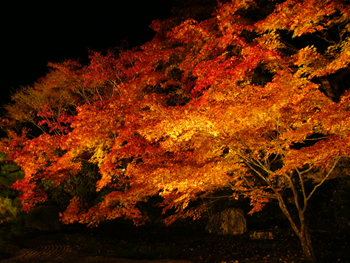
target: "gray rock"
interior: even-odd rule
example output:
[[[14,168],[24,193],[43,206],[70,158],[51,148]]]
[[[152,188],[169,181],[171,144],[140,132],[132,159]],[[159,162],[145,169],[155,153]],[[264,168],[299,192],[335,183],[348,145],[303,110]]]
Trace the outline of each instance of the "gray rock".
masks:
[[[234,208],[230,208],[225,210],[220,213],[213,215],[210,219],[205,229],[210,233],[225,235],[236,235],[243,234],[247,232],[247,225],[245,217],[242,210]]]
[[[44,205],[42,206],[34,207],[25,217],[25,227],[28,228],[33,229],[37,229],[43,231],[56,231],[60,229],[61,225],[61,224],[59,220],[59,211],[57,207],[48,205]]]
[[[274,236],[272,232],[267,231],[263,232],[265,231],[252,231],[250,234],[250,238],[253,239],[259,240],[274,239]]]

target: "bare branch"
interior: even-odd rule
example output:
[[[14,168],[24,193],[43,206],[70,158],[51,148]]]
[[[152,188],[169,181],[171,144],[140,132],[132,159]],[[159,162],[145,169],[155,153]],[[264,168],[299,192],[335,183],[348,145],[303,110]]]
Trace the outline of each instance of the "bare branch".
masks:
[[[338,158],[337,156],[333,165],[329,171],[328,171],[327,175],[323,178],[321,182],[316,185],[315,186],[309,195],[306,200],[309,200],[314,193],[318,187],[320,187],[329,176],[334,169],[341,158],[339,155]]]

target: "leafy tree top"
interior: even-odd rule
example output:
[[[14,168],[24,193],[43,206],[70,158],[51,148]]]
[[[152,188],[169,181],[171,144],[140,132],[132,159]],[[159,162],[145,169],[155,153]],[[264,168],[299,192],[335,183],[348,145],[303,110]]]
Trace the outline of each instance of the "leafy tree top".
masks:
[[[103,220],[123,216],[134,219],[137,224],[145,218],[137,208],[137,203],[155,195],[162,195],[164,211],[172,210],[166,222],[170,223],[178,218],[190,216],[198,218],[207,205],[189,208],[191,202],[224,188],[232,189],[232,197],[241,194],[251,199],[252,212],[260,211],[265,203],[272,199],[277,200],[303,244],[309,244],[304,215],[308,201],[316,190],[326,179],[330,178],[339,160],[349,155],[349,85],[346,80],[349,75],[349,5],[338,1],[293,0],[279,1],[232,1],[220,2],[210,17],[198,21],[193,18],[153,22],[152,26],[157,32],[154,39],[137,49],[103,55],[92,51],[90,64],[85,67],[69,62],[55,65],[56,69],[33,87],[14,96],[15,104],[9,107],[10,117],[22,123],[28,120],[42,129],[43,133],[35,138],[9,131],[2,148],[25,170],[25,179],[13,185],[24,192],[23,200],[27,209],[48,198],[40,183],[50,178],[57,186],[81,172],[82,162],[87,161],[97,165],[101,177],[96,184],[96,191],[106,193],[97,205],[92,205],[80,196],[74,196],[62,217],[63,222],[79,222],[94,225]],[[283,199],[282,191],[289,187],[293,192],[301,227],[292,219]],[[37,107],[35,111],[16,114],[16,107],[23,102],[26,107]],[[305,254],[312,258],[311,245],[305,245]],[[59,92],[44,96],[45,92],[57,88],[59,83]],[[314,186],[308,191],[306,183],[313,180]],[[35,102],[35,93],[41,98]],[[15,100],[20,95],[23,100]],[[23,119],[23,114],[31,118]]]

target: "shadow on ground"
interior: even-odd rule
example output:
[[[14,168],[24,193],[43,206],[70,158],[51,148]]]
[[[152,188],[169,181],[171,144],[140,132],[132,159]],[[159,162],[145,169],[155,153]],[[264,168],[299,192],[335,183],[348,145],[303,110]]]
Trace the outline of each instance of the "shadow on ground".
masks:
[[[226,236],[210,235],[206,233],[201,225],[191,224],[180,225],[171,227],[149,226],[136,227],[129,224],[106,223],[97,228],[89,229],[82,226],[70,226],[59,232],[51,233],[35,232],[27,233],[23,237],[12,240],[7,246],[6,253],[0,257],[0,263],[31,262],[87,262],[106,263],[111,262],[134,263],[140,262],[145,263],[151,263],[217,262],[221,263],[246,262],[304,262],[298,239],[287,230],[276,231],[275,240],[250,240],[249,235],[235,236]],[[313,240],[318,262],[350,262],[349,245],[346,232],[313,232]]]

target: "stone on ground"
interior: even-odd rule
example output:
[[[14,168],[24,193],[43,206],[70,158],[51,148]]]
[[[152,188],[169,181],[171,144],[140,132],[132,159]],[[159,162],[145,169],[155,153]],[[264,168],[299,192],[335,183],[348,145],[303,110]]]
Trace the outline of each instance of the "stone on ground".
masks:
[[[243,234],[247,232],[247,223],[243,211],[240,209],[234,208],[230,208],[218,213],[213,215],[210,219],[205,229],[210,233],[225,235],[238,235]]]

